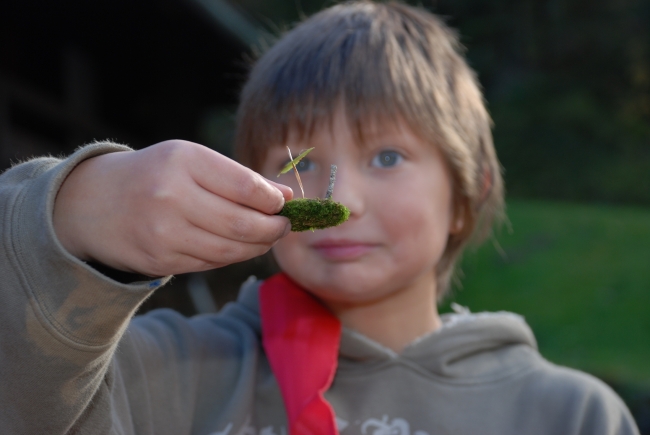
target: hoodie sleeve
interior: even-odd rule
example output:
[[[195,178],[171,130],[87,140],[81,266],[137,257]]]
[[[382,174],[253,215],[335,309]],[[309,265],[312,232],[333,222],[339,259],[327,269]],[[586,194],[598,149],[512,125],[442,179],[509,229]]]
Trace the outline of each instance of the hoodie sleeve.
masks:
[[[106,374],[118,343],[138,305],[157,288],[165,283],[168,278],[124,284],[112,280],[69,254],[56,239],[52,222],[52,212],[56,194],[64,179],[78,163],[91,157],[111,152],[128,152],[130,148],[110,143],[96,143],[80,149],[67,159],[39,158],[15,166],[0,176],[0,292],[2,299],[0,306],[0,432],[8,434],[60,434],[73,432],[82,427],[96,427],[96,431],[80,431],[84,433],[108,433],[112,409],[97,397],[106,382]]]

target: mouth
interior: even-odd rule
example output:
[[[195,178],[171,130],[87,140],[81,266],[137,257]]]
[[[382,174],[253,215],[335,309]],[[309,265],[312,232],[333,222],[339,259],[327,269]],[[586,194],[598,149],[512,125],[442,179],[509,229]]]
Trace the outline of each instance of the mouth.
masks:
[[[347,240],[323,239],[311,245],[311,246],[316,252],[327,260],[342,261],[355,260],[367,254],[377,248],[378,245],[359,241]]]

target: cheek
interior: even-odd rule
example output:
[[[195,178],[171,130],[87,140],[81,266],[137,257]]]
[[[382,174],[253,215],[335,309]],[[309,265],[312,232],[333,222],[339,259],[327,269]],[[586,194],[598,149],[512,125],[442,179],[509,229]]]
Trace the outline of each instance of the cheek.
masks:
[[[392,201],[393,203],[389,209],[384,209],[381,220],[384,233],[388,236],[400,257],[419,257],[422,262],[435,265],[444,251],[448,239],[451,214],[450,196],[445,191],[441,192],[430,189],[402,196]]]

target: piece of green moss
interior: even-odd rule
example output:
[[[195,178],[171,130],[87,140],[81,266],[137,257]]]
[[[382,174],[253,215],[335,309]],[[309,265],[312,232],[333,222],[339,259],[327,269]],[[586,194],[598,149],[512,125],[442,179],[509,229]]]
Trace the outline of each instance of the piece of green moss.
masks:
[[[292,231],[299,232],[318,229],[322,229],[339,225],[347,220],[350,215],[350,210],[343,205],[330,199],[312,198],[300,198],[287,201],[279,214],[286,217],[291,221]]]

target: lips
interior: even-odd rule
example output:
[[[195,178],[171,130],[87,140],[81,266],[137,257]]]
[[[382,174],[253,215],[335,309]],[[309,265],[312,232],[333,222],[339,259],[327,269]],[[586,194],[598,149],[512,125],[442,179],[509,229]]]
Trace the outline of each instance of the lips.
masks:
[[[311,245],[312,248],[317,251],[320,255],[329,260],[337,260],[341,261],[348,260],[353,260],[363,256],[375,249],[378,245],[351,240],[342,240],[326,239],[317,242]]]

